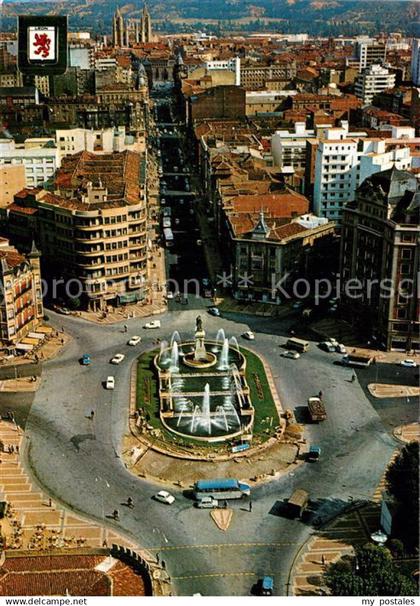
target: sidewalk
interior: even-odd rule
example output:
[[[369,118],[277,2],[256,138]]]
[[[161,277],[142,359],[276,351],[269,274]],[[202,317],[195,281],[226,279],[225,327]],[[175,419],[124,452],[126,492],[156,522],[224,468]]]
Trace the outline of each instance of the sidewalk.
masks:
[[[55,555],[59,554],[64,556],[73,553],[82,554],[84,549],[109,547],[116,544],[139,553],[150,566],[155,595],[169,595],[171,588],[166,581],[165,572],[156,564],[155,559],[148,551],[139,549],[137,545],[106,526],[94,523],[62,507],[33,484],[21,462],[22,443],[24,438],[22,432],[15,424],[0,420],[0,441],[4,446],[5,452],[0,452],[1,469],[0,488],[0,500],[8,503],[7,512],[0,525],[0,540],[5,546],[5,551],[19,555],[24,549],[33,553],[48,554],[53,550]],[[8,452],[8,448],[13,448],[13,452]]]

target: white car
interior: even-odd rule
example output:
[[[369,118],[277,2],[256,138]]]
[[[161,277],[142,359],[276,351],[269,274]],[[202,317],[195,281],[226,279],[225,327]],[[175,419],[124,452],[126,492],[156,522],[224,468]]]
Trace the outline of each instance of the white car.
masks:
[[[127,344],[131,346],[135,346],[139,343],[141,342],[141,337],[136,335],[132,337],[131,337],[127,343]]]
[[[319,342],[319,346],[323,351],[327,351],[329,353],[335,352],[336,350],[336,345],[331,341],[324,341],[320,343]]]
[[[416,368],[417,367],[417,363],[414,360],[410,359],[407,359],[400,361],[399,365],[406,367],[412,368]]]
[[[253,332],[251,331],[246,331],[246,332],[242,334],[242,337],[248,340],[255,340],[255,336]]]
[[[292,359],[298,359],[300,358],[300,354],[297,352],[289,351],[289,350],[281,353],[281,356],[284,357]]]
[[[197,502],[197,507],[200,508],[217,508],[219,503],[218,504],[218,500],[211,496],[203,497],[203,498]]]
[[[172,291],[168,291],[166,295],[167,299],[169,300],[174,299],[174,293]]]
[[[115,387],[115,378],[112,376],[108,376],[106,380],[105,388],[111,390],[113,390]]]
[[[175,501],[175,497],[171,494],[165,490],[161,490],[156,494],[154,495],[154,499],[160,502],[168,505],[172,505]]]
[[[156,329],[161,327],[161,321],[159,320],[154,320],[156,321],[152,321],[145,324],[144,327],[146,329]]]
[[[339,344],[337,345],[336,346],[336,352],[340,353],[341,354],[345,354],[348,352],[343,344]]]
[[[115,355],[110,361],[111,364],[119,364],[125,359],[125,355],[119,353]]]

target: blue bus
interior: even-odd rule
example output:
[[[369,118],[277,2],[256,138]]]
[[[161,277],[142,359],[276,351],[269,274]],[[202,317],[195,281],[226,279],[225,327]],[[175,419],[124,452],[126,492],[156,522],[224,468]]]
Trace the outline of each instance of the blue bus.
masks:
[[[237,499],[243,498],[250,495],[250,486],[247,484],[231,478],[224,478],[226,479],[199,480],[194,484],[193,495],[196,500],[201,500],[202,498],[210,496],[218,500]]]

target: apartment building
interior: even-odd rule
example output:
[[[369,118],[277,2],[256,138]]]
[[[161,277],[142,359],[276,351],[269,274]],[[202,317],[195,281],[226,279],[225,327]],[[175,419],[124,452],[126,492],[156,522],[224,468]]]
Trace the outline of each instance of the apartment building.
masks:
[[[25,169],[23,165],[4,165],[0,165],[0,208],[9,205],[13,200],[13,196],[25,186]]]
[[[14,196],[14,203],[3,211],[9,235],[17,245],[28,248],[31,238],[35,237],[43,255],[46,278],[62,277],[65,283],[74,281],[74,291],[84,307],[93,311],[106,309],[109,304],[116,305],[145,300],[148,292],[147,277],[147,229],[146,202],[144,190],[144,159],[138,153],[126,152],[101,155],[84,152],[64,158],[55,178],[56,190],[54,194],[41,189],[25,189]]]
[[[306,128],[305,122],[295,122],[294,131],[282,130],[277,131],[272,135],[271,142],[271,146],[274,165],[281,167],[283,172],[293,172],[297,170],[304,169],[306,164],[306,142],[308,138],[314,137],[314,130]]]
[[[25,170],[25,185],[34,187],[41,186],[52,178],[58,165],[58,156],[57,149],[53,140],[49,139],[40,139],[36,140],[26,139],[23,144],[18,144],[12,139],[0,139],[0,169],[4,166],[9,166],[22,165]]]
[[[409,172],[392,168],[373,175],[364,181],[357,190],[356,199],[344,209],[341,249],[341,296],[343,311],[358,330],[370,338],[379,347],[388,350],[407,351],[420,349],[420,339],[419,304],[417,296],[417,274],[420,258],[419,240],[420,232],[418,217],[420,194],[417,178]],[[351,296],[352,291],[344,287],[352,281],[362,286],[356,297]],[[389,286],[381,289],[381,284]]]
[[[420,87],[420,38],[415,38],[412,42],[411,68],[411,79],[415,87]]]
[[[358,41],[356,44],[356,55],[359,62],[359,71],[360,71],[373,64],[381,65],[385,62],[386,56],[386,46],[384,42],[377,41],[372,39]]]
[[[56,142],[60,164],[63,157],[84,151],[99,153],[111,153],[115,151],[121,152],[127,149],[135,151],[136,145],[139,141],[134,136],[126,135],[126,129],[123,125],[118,127],[101,129],[86,129],[82,128],[56,129]]]
[[[403,147],[413,141],[414,129],[403,127],[392,127],[389,138],[385,139],[385,147],[379,139],[366,138],[366,133],[348,133],[348,123],[343,122],[341,128],[329,128],[324,130],[318,142],[316,149],[313,202],[315,214],[340,222],[343,210],[346,204],[354,199],[356,190],[362,180],[361,175],[365,178],[374,172],[394,165],[398,168],[409,169],[406,152],[397,151],[390,153],[389,146],[398,146]],[[364,155],[368,158],[363,163],[363,170],[361,166],[361,159]]]
[[[0,346],[9,350],[31,348],[19,342],[24,338],[40,324],[43,317],[42,293],[40,267],[40,253],[33,245],[29,254],[23,255],[4,238],[0,238],[0,285],[2,293],[0,300]]]
[[[355,81],[355,96],[360,99],[364,105],[370,105],[375,95],[380,93],[386,89],[395,87],[395,73],[391,73],[388,69],[376,64],[372,64],[361,72],[357,77]]]
[[[233,58],[224,60],[213,60],[205,62],[205,66],[206,70],[210,71],[215,70],[225,70],[232,71],[235,75],[235,85],[239,86],[241,83],[240,58],[238,56]]]
[[[291,82],[296,75],[296,64],[293,62],[289,63],[282,63],[270,65],[265,65],[260,63],[240,65],[240,85],[245,88],[251,90],[266,88],[267,82],[272,81],[281,82],[284,87]]]

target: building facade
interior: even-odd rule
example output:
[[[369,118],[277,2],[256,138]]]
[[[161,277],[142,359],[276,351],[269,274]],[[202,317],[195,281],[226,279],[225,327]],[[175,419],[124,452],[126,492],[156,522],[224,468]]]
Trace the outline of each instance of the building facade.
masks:
[[[42,185],[52,178],[58,165],[57,158],[57,150],[54,143],[46,139],[42,140],[32,146],[28,138],[24,144],[16,144],[13,139],[0,139],[0,169],[4,166],[11,166],[22,165],[25,170],[25,185],[34,187]]]
[[[372,64],[361,72],[357,77],[355,81],[355,96],[360,99],[364,105],[370,105],[375,95],[376,95],[389,88],[394,88],[396,76],[387,69],[379,65]]]
[[[416,177],[410,173],[393,168],[373,175],[365,180],[358,189],[355,201],[347,205],[344,211],[341,250],[341,297],[343,313],[378,346],[387,350],[408,351],[420,349],[419,303],[417,296],[417,272],[419,264],[419,241],[420,231],[419,222],[420,192]],[[355,286],[361,285],[357,292]]]
[[[62,277],[65,282],[74,281],[73,295],[80,300],[83,306],[93,311],[104,310],[108,304],[116,305],[145,300],[147,296],[147,210],[144,186],[141,182],[144,172],[143,159],[139,154],[128,152],[100,155],[84,152],[65,158],[55,180],[56,190],[55,194],[39,189],[26,189],[14,196],[14,203],[5,210],[5,222],[11,239],[24,250],[34,237],[43,255],[45,274],[48,279]]]
[[[40,267],[40,254],[34,246],[29,254],[25,256],[9,244],[8,240],[1,238],[0,243],[0,284],[2,291],[2,296],[0,300],[0,345],[11,350],[25,337],[39,325],[43,317],[42,290]]]
[[[411,79],[415,87],[420,87],[420,38],[414,38],[412,44],[411,69]]]
[[[12,203],[14,194],[15,194],[23,188],[25,187],[25,169],[23,165],[4,165],[0,165],[0,207],[4,207],[11,203]]]

